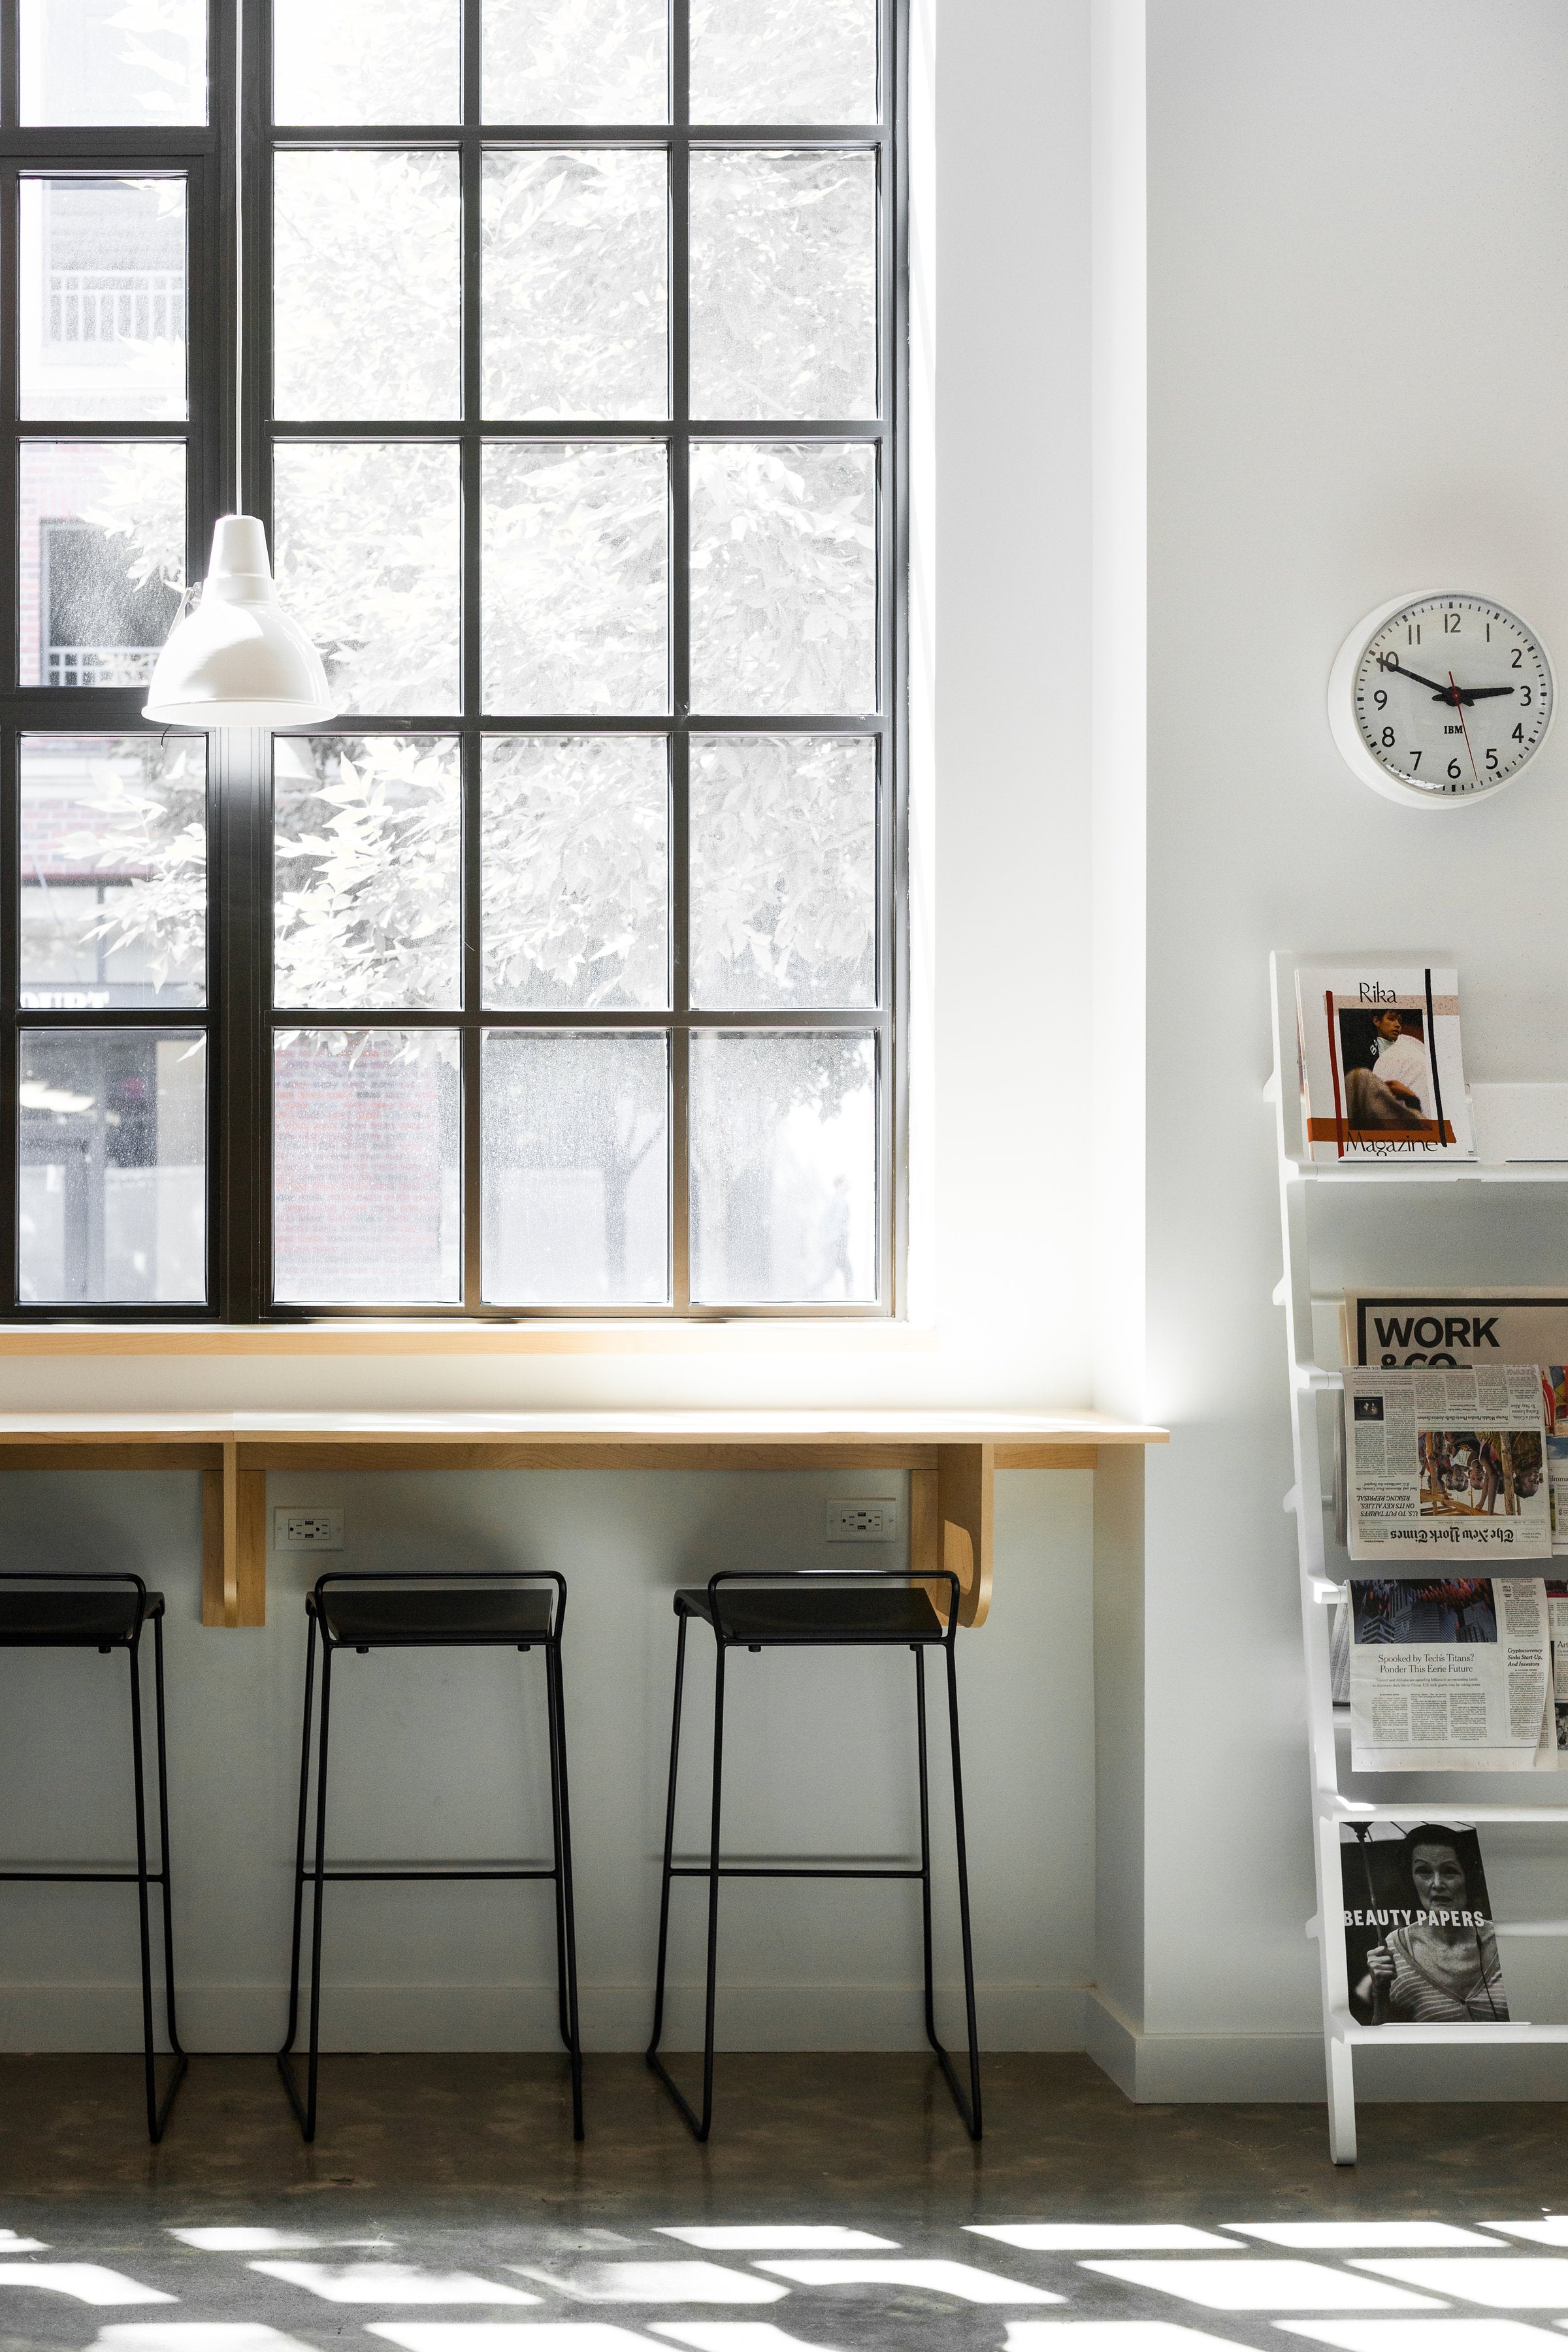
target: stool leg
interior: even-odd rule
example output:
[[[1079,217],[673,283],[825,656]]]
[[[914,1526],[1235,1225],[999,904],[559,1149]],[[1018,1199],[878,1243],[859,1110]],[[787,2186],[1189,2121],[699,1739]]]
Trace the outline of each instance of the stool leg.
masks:
[[[668,2081],[657,2055],[662,2033],[665,1997],[668,1941],[684,1673],[688,1620],[681,1614],[679,1624],[662,1873],[654,2013],[650,2042],[645,2053],[647,2063]]]
[[[584,2140],[582,2068],[567,1771],[563,1680],[559,1643],[551,1641],[545,1647],[551,1738],[554,1850],[553,1858],[557,1901],[559,1990],[563,2007],[563,2035],[570,2056],[574,2139]]]
[[[286,2036],[276,2061],[292,2107],[303,2131],[306,2119],[288,2059],[294,2046],[298,2024],[308,1810],[316,1636],[315,1618],[307,1618],[307,1669],[305,1680],[293,1902],[290,1975]]]
[[[723,1723],[726,1645],[721,1639],[716,1644],[713,1749],[704,2046],[702,2120],[695,2137],[701,2142],[708,2140],[711,2120],[715,2032]]]
[[[174,1962],[166,1747],[165,1698],[163,1623],[161,1616],[153,1622],[156,1750],[165,1974],[166,2029],[171,2050],[178,2056],[184,2057],[177,2031]]]
[[[934,2050],[941,2047],[935,2022],[931,1838],[930,1824],[928,1737],[923,1648],[914,1648],[915,1670],[922,1929],[924,2027],[929,2042]]]
[[[142,1982],[146,2111],[150,2140],[157,2142],[161,2135],[155,2077],[150,1935],[149,1881],[146,1829],[143,1748],[139,1661],[139,1638],[132,1638],[129,1648],[132,1718],[132,1738],[137,1865],[137,1885]]]
[[[967,2100],[948,2053],[936,2031],[931,1914],[928,1748],[923,1650],[916,1649],[917,1742],[921,1827],[925,2032],[971,2138],[981,2137],[980,2084],[964,1822],[959,1747],[956,1684],[952,1644],[946,1642],[951,1747],[961,1928],[964,1974],[969,2078]]]
[[[312,1918],[307,2093],[303,2135],[308,2143],[315,2137],[319,2064],[321,1985],[331,1664],[331,1646],[323,1634],[320,1740],[316,1780],[315,1859]]]
[[[945,1642],[956,1858],[963,1970],[970,2083],[969,2107],[963,2117],[973,2140],[982,2137],[982,2114],[974,1977],[967,1865],[966,1836],[962,1777],[954,1641],[951,1637]]]

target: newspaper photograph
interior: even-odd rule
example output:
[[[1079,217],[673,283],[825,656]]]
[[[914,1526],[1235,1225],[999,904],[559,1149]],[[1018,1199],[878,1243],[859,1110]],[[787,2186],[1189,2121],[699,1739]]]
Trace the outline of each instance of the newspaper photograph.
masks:
[[[1507,2022],[1510,2015],[1479,1843],[1475,1827],[1422,1822],[1406,1829],[1394,1822],[1343,1823],[1341,1837],[1348,1990],[1352,2014],[1360,2024]]]
[[[1550,1643],[1544,1579],[1351,1580],[1352,1633],[1350,1691],[1352,1770],[1453,1771],[1556,1769],[1557,1753],[1548,1717]]]
[[[1465,1370],[1348,1368],[1343,1371],[1348,1547],[1352,1559],[1389,1561],[1417,1553],[1468,1557],[1486,1553],[1533,1559],[1552,1557],[1552,1522],[1546,1469],[1546,1392],[1537,1366],[1510,1364]]]

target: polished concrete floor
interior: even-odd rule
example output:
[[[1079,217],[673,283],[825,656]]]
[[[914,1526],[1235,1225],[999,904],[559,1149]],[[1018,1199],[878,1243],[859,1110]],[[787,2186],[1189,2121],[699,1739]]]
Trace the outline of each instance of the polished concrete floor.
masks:
[[[638,2060],[590,2060],[586,2144],[572,2143],[563,2063],[550,2057],[333,2057],[323,2062],[321,2127],[314,2149],[302,2147],[268,2060],[196,2059],[161,2148],[150,2150],[139,2128],[139,2069],[122,2058],[0,2058],[0,2352],[267,2352],[392,2343],[418,2352],[1197,2352],[1216,2341],[1287,2352],[1315,2343],[1355,2352],[1562,2352],[1568,2321],[1568,2118],[1558,2105],[1363,2106],[1361,2166],[1334,2170],[1319,2106],[1133,2107],[1083,2058],[999,2056],[988,2062],[986,2140],[968,2143],[933,2068],[922,2058],[835,2055],[723,2058],[714,2140],[699,2149]],[[1091,2328],[1076,2345],[1058,2326]]]

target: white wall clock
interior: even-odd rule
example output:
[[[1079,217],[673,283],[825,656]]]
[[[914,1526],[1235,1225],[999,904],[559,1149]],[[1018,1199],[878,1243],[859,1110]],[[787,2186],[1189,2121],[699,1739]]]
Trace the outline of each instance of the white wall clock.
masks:
[[[1534,630],[1496,600],[1471,593],[1428,593],[1394,598],[1370,612],[1347,636],[1333,664],[1329,688],[1329,712],[1334,740],[1352,772],[1379,793],[1407,807],[1455,808],[1496,793],[1517,778],[1548,739],[1556,709],[1551,660]]]

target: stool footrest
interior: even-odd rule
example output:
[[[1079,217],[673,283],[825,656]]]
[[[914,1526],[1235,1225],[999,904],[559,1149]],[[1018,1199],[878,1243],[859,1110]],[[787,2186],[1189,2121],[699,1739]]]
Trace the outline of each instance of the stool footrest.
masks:
[[[139,1885],[142,1883],[142,1874],[132,1869],[120,1872],[101,1871],[69,1872],[0,1871],[0,1883],[90,1884],[116,1884]],[[146,1873],[145,1884],[151,1886],[163,1885],[165,1874],[160,1871]]]
[[[483,1881],[521,1879],[534,1880],[553,1879],[557,1874],[553,1868],[546,1866],[510,1868],[453,1869],[436,1867],[371,1869],[328,1869],[319,1873],[308,1868],[300,1874],[306,1884],[363,1881],[412,1883],[424,1880],[443,1881]]]
[[[721,1864],[715,1874],[708,1864],[671,1865],[670,1877],[708,1879],[711,1876],[731,1877],[921,1881],[926,1874],[920,1868],[868,1868]]]

